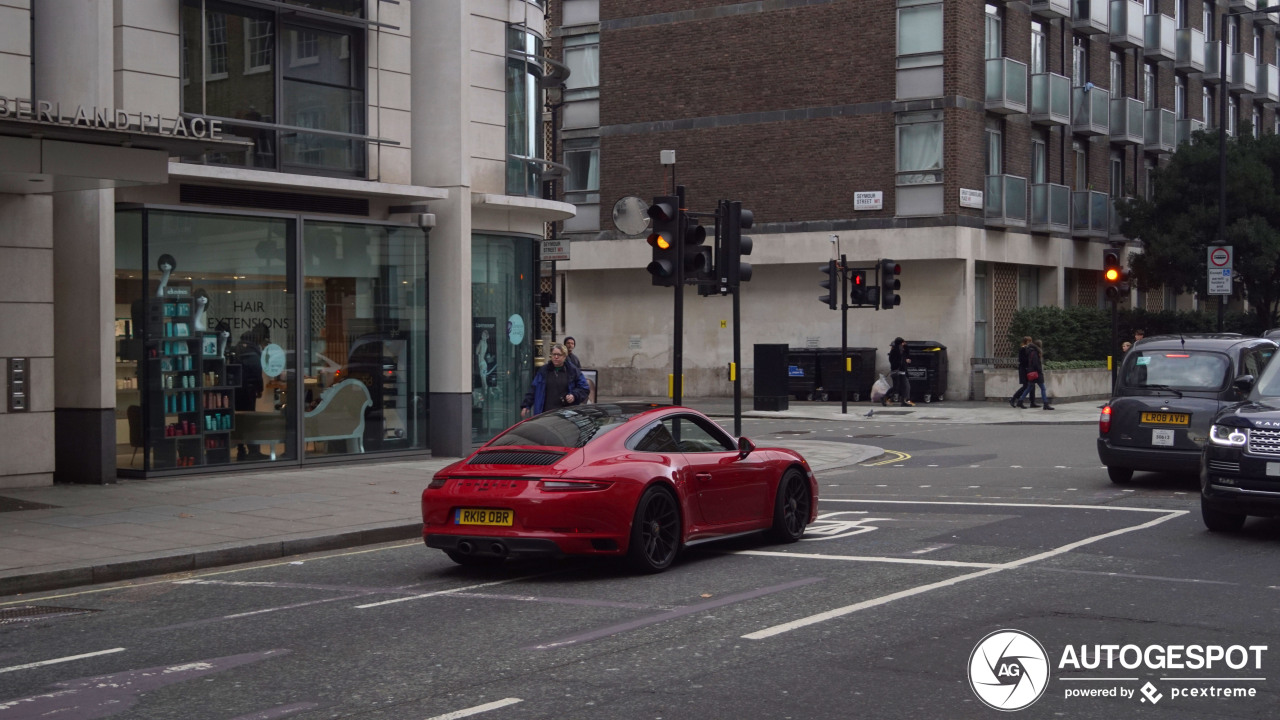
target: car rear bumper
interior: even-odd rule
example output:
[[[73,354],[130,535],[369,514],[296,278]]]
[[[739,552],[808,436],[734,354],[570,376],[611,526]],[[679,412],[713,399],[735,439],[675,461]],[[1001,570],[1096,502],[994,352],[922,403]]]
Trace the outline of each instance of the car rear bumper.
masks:
[[[1099,458],[1104,466],[1144,471],[1159,471],[1177,473],[1195,474],[1199,472],[1201,450],[1167,449],[1155,449],[1112,445],[1107,437],[1098,437],[1097,448]]]
[[[611,555],[620,553],[620,545],[615,539],[604,537],[516,537],[500,535],[483,535],[453,534],[428,532],[424,534],[424,542],[427,547],[479,557],[505,557],[520,558],[543,557],[562,557],[568,555]]]

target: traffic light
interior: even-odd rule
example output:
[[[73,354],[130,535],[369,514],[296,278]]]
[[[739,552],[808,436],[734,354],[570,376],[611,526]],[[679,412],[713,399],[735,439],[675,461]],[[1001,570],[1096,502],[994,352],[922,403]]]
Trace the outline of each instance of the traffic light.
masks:
[[[741,256],[750,254],[752,250],[752,238],[741,234],[742,230],[751,228],[753,224],[753,211],[742,208],[740,201],[729,201],[724,204],[727,210],[725,221],[725,230],[722,249],[723,255],[720,266],[729,288],[737,287],[742,282],[751,281],[752,265],[741,261]]]
[[[896,278],[901,272],[900,265],[889,259],[880,259],[879,264],[879,300],[881,309],[891,309],[900,304],[901,299],[897,292],[901,287],[901,282]]]
[[[679,212],[679,222],[683,235],[682,239],[683,257],[683,275],[685,283],[707,284],[714,283],[714,254],[711,247],[703,244],[707,236],[706,229],[683,208]]]
[[[646,268],[652,277],[652,284],[656,286],[674,287],[675,281],[678,224],[680,216],[678,196],[657,196],[648,210],[648,214],[651,219],[650,230],[647,240],[652,249],[651,261]]]
[[[1129,293],[1129,272],[1121,266],[1120,253],[1114,250],[1105,250],[1103,260],[1103,276],[1105,289],[1108,299],[1119,302]]]
[[[865,270],[852,270],[849,275],[850,279],[850,305],[860,307],[867,304],[867,293],[868,289],[867,282],[867,274]]]
[[[837,309],[837,305],[839,289],[839,274],[836,261],[833,259],[826,264],[818,268],[824,275],[824,279],[820,282],[820,286],[828,291],[828,295],[820,296],[818,299],[826,304],[829,308],[833,310]]]

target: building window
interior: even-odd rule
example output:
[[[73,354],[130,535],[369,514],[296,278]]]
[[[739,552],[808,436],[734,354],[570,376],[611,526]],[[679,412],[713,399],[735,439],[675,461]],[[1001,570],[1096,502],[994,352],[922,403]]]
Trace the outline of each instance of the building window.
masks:
[[[990,292],[987,272],[988,264],[978,260],[975,264],[974,300],[974,357],[986,357],[990,351],[989,344],[989,318]]]
[[[1074,191],[1084,191],[1089,190],[1087,162],[1087,154],[1085,145],[1079,140],[1072,140],[1072,152],[1074,163]]]
[[[274,43],[274,33],[273,24],[270,19],[245,17],[243,22],[245,37],[245,63],[244,74],[270,72],[272,68],[272,58]]]
[[[1256,108],[1252,109],[1251,127],[1251,131],[1254,138],[1256,139],[1260,137],[1261,129],[1261,112]]]
[[[943,33],[943,3],[937,0],[898,0],[897,37],[897,65],[898,69],[942,65]]]
[[[1175,74],[1174,83],[1174,105],[1175,117],[1180,119],[1188,117],[1187,88],[1187,81],[1185,76],[1179,74]]]
[[[592,138],[587,140],[571,141],[565,141],[564,164],[569,168],[570,173],[565,180],[565,191],[570,193],[575,192],[599,192],[599,155],[598,138]],[[589,143],[590,147],[581,147]]]
[[[1037,130],[1031,142],[1031,184],[1041,184],[1047,182],[1048,157],[1047,150],[1047,139],[1043,130]]]
[[[988,118],[986,122],[985,137],[985,153],[987,160],[986,175],[999,175],[1003,173],[1002,166],[1002,153],[1003,147],[1001,121],[996,118]]]
[[[1188,27],[1189,12],[1188,9],[1188,0],[1176,0],[1175,4],[1175,26],[1180,29]]]
[[[1144,196],[1148,201],[1154,198],[1155,171],[1156,167],[1154,161],[1149,158],[1144,158],[1143,165],[1143,188]]]
[[[1214,112],[1213,91],[1207,83],[1202,85],[1202,116],[1205,122],[1208,127],[1216,127]]]
[[[1019,266],[1018,271],[1018,308],[1031,308],[1040,306],[1040,284],[1039,272],[1036,267],[1028,266]]]
[[[1072,87],[1083,87],[1088,81],[1089,74],[1088,69],[1089,44],[1087,38],[1077,35],[1072,35]]]
[[[943,116],[940,110],[927,112],[905,113],[898,116],[897,125],[897,185],[905,185],[941,183],[943,166]]]
[[[564,100],[569,101],[599,98],[599,34],[591,34],[564,37],[564,62],[571,72],[565,82],[565,91]]]
[[[1216,13],[1213,0],[1204,0],[1202,7],[1202,27],[1206,41],[1218,39],[1215,26]]]
[[[1113,197],[1121,197],[1124,193],[1124,157],[1122,152],[1113,150],[1110,154],[1109,162],[1110,182],[1110,195]]]
[[[1110,87],[1113,97],[1119,98],[1123,96],[1124,80],[1124,56],[1121,51],[1113,50],[1109,50],[1109,77]]]
[[[364,43],[366,30],[339,21],[329,22],[309,17],[305,20],[283,8],[266,8],[255,2],[218,1],[219,13],[208,12],[202,22],[201,9],[209,0],[183,0],[180,13],[182,44],[206,67],[185,69],[181,98],[181,111],[221,119],[226,134],[252,143],[243,151],[221,151],[191,161],[243,166],[297,173],[365,177],[367,164],[365,75]],[[364,4],[356,0],[325,0],[322,7],[329,12],[359,18]],[[275,48],[286,48],[284,62],[279,60]]]
[[[1144,72],[1143,80],[1144,84],[1143,91],[1143,98],[1145,106],[1149,108],[1153,108],[1157,107],[1157,89],[1158,87],[1157,72],[1155,64],[1151,62],[1144,62],[1143,68]]]
[[[542,39],[521,26],[510,26],[507,31],[508,51],[506,74],[506,140],[507,162],[506,191],[510,196],[540,196],[540,180],[543,167],[543,134],[541,130],[541,110],[542,100],[539,80],[542,76]]]
[[[1235,137],[1238,130],[1239,106],[1239,99],[1234,97],[1228,97],[1228,114],[1225,125],[1227,136]]]
[[[998,6],[987,3],[985,7],[985,59],[1002,58],[1002,20]]]
[[[1032,19],[1032,66],[1029,71],[1033,74],[1048,73],[1048,36],[1044,35],[1044,23]]]

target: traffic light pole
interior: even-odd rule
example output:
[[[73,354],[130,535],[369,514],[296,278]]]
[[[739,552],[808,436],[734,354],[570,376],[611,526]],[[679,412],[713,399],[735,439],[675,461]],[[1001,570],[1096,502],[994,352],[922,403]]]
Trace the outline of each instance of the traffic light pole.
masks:
[[[684,266],[685,222],[677,222],[675,277],[674,293],[673,344],[672,360],[673,366],[672,389],[672,404],[682,405],[682,372],[683,324]],[[682,217],[686,203],[684,186],[678,185],[675,192],[679,199],[677,213]]]
[[[1118,335],[1118,298],[1112,298],[1111,305],[1111,362],[1109,363],[1111,367],[1111,385],[1113,392],[1116,385],[1118,363],[1122,358],[1116,356]]]
[[[847,260],[846,255],[840,254],[841,278],[842,337],[841,354],[842,363],[847,364],[848,346],[847,332],[848,328],[849,292],[848,283]],[[842,414],[847,414],[847,396],[848,374],[842,366],[841,371],[841,398]]]

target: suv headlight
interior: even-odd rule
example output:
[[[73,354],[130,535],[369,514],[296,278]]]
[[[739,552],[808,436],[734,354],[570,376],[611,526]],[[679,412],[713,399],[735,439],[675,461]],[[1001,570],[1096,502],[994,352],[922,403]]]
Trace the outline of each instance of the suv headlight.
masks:
[[[1234,447],[1242,447],[1248,444],[1248,429],[1225,425],[1215,424],[1210,428],[1209,439],[1216,445]]]

